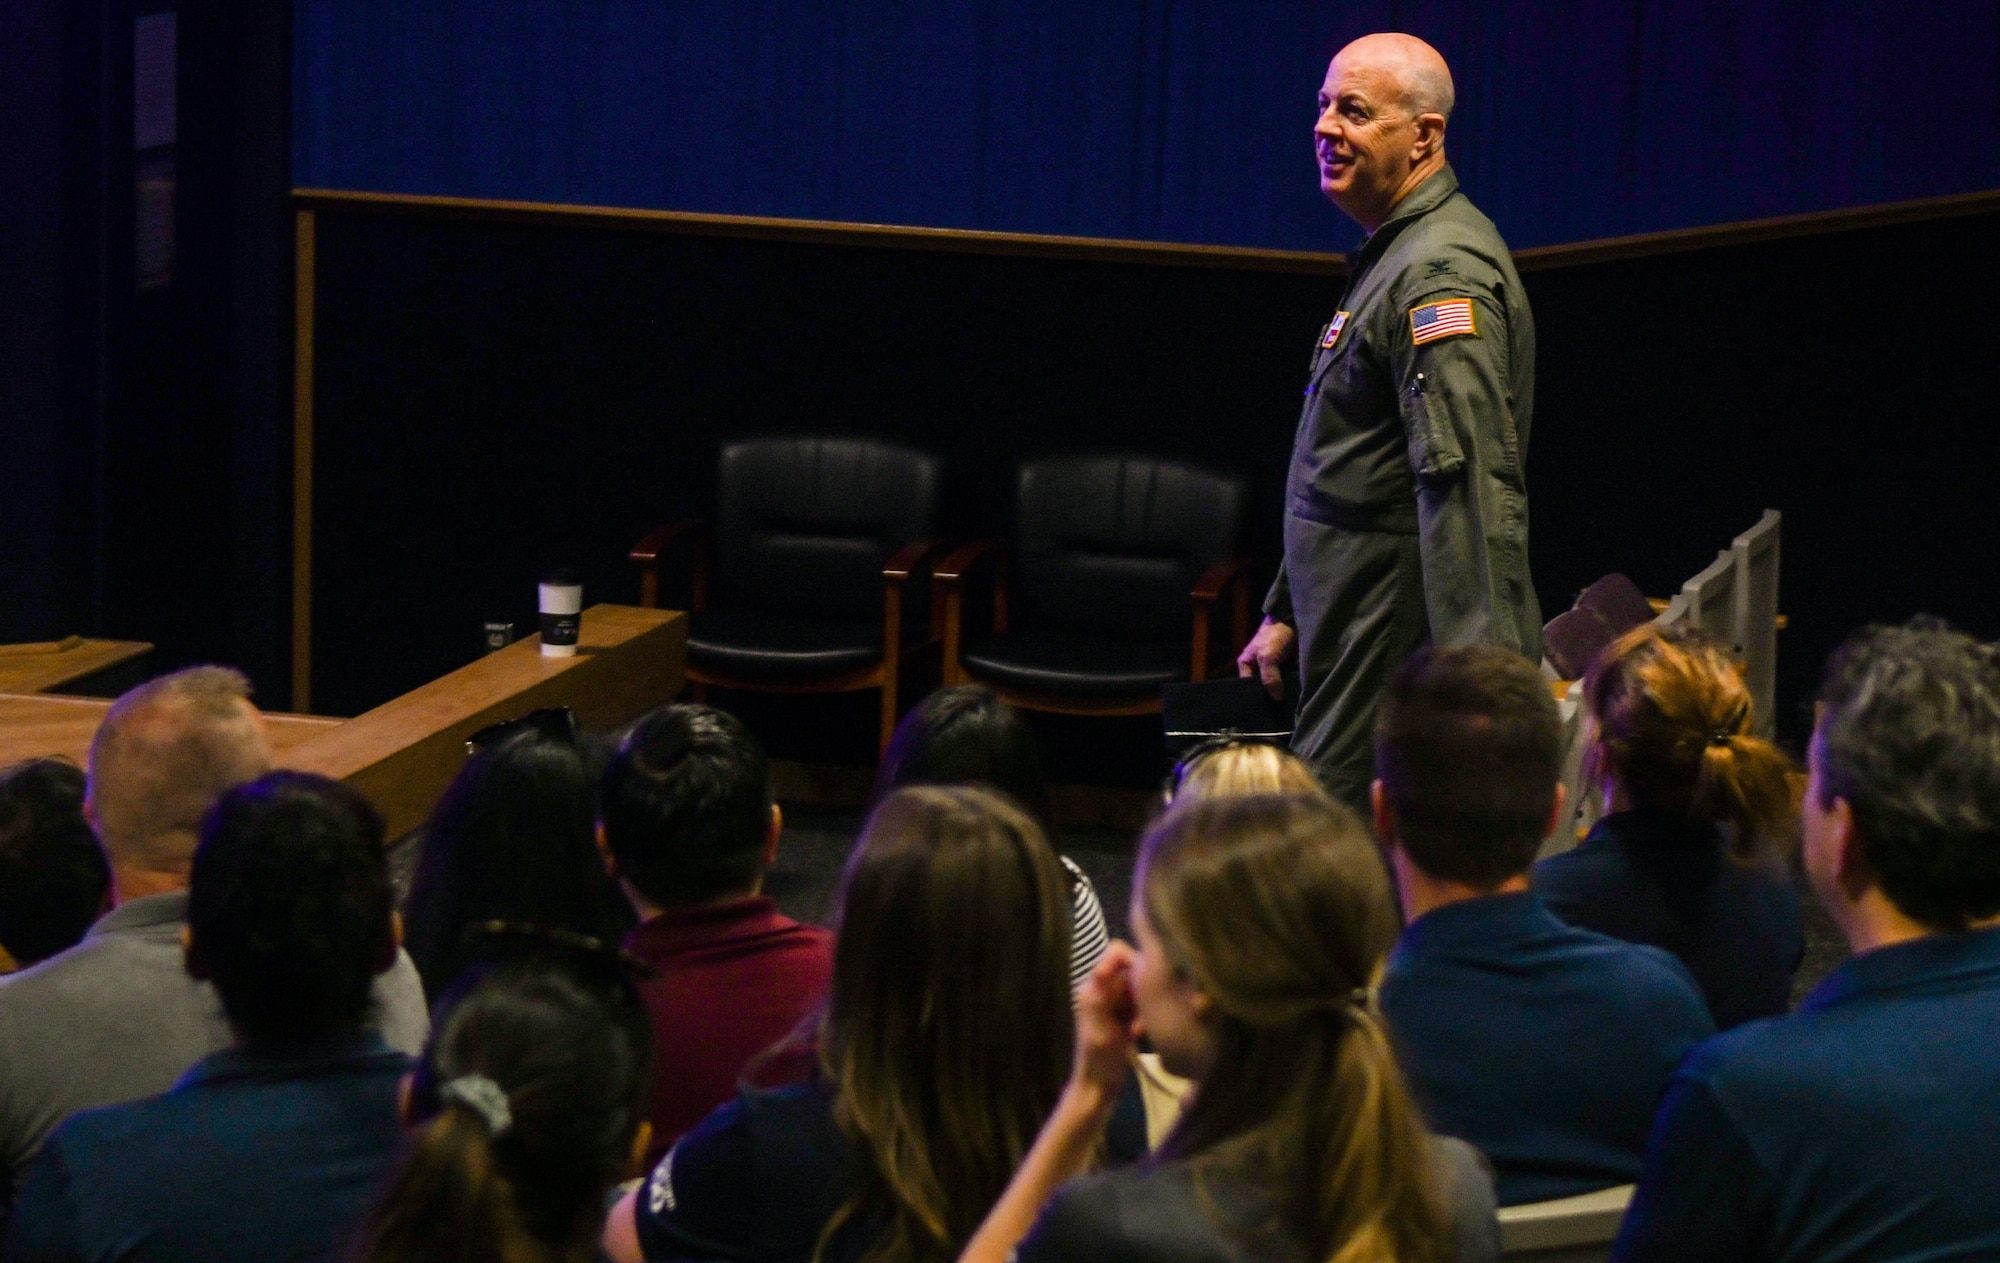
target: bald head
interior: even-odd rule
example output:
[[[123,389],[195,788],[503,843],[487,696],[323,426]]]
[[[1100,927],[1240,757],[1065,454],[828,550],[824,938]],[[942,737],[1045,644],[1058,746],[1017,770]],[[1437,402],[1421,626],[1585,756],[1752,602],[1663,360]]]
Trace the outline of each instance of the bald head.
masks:
[[[271,758],[262,718],[248,700],[249,682],[239,671],[219,666],[199,666],[161,677],[123,694],[113,705],[92,740],[86,806],[115,874],[121,900],[134,896],[139,885],[150,891],[184,886],[202,817],[227,790],[256,778],[269,768]]]
[[[1448,120],[1455,103],[1455,91],[1447,62],[1431,45],[1411,35],[1389,32],[1366,35],[1343,47],[1333,61],[1342,71],[1357,72],[1382,79],[1389,87],[1389,95],[1413,115],[1436,113]]]
[[[1333,57],[1320,92],[1315,134],[1322,193],[1372,234],[1405,196],[1444,168],[1444,134],[1455,97],[1449,71],[1436,49],[1410,35],[1380,32],[1352,42]]]

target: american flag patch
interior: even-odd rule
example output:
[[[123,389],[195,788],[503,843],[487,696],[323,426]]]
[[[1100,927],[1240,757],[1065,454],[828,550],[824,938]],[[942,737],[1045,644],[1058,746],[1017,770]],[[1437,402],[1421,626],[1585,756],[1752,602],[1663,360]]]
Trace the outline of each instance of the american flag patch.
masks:
[[[1458,297],[1413,308],[1410,312],[1413,345],[1422,345],[1431,341],[1458,335],[1476,335],[1472,299]]]
[[[1333,347],[1338,339],[1351,313],[1347,311],[1339,311],[1328,324],[1318,344],[1321,349],[1325,349]]]

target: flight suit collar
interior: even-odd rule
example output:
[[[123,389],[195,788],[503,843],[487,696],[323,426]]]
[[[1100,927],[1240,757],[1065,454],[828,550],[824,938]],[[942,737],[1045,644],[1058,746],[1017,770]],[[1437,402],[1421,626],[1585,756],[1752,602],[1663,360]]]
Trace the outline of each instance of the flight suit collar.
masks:
[[[1355,254],[1351,264],[1352,271],[1357,273],[1384,250],[1388,242],[1398,235],[1401,225],[1436,209],[1458,191],[1459,185],[1454,171],[1448,162],[1398,203],[1388,218],[1362,244]]]

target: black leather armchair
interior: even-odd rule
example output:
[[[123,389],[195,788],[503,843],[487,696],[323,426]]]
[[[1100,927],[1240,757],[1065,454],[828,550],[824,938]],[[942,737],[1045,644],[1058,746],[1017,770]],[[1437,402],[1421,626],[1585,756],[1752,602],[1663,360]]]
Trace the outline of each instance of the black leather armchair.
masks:
[[[718,462],[717,511],[713,531],[687,520],[654,530],[631,548],[630,559],[640,567],[642,605],[657,606],[659,559],[678,544],[694,550],[687,675],[699,700],[710,686],[787,693],[881,690],[880,740],[885,746],[898,718],[899,678],[904,661],[937,643],[929,601],[905,601],[913,585],[922,585],[943,546],[931,537],[942,470],[937,457],[862,438],[754,439],[726,446]]]
[[[1016,546],[1010,554],[991,541],[968,543],[937,565],[934,600],[942,604],[945,683],[982,682],[1021,707],[1080,715],[1127,715],[1159,712],[1162,686],[1222,670],[1250,635],[1247,574],[1233,552],[1242,498],[1241,481],[1165,460],[1117,456],[1056,458],[1023,465],[1018,476]],[[990,590],[991,618],[983,627],[967,614],[967,600]],[[1215,606],[1229,600],[1229,640],[1218,644],[1213,629]]]

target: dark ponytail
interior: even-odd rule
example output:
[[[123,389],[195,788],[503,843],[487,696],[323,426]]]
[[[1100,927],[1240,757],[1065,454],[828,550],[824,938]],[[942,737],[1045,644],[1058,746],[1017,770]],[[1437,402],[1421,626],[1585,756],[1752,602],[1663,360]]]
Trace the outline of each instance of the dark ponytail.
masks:
[[[602,966],[583,968],[548,954],[511,961],[474,976],[454,994],[412,1081],[409,1110],[416,1125],[409,1150],[367,1225],[356,1257],[366,1263],[489,1263],[494,1260],[593,1260],[609,1188],[628,1174],[650,1087],[651,1035],[642,1002],[628,976]]]
[[[379,1205],[368,1227],[361,1258],[371,1263],[434,1263],[507,1259],[509,1243],[524,1236],[514,1205],[514,1190],[498,1169],[487,1124],[465,1107],[454,1105],[441,1111],[413,1133],[412,1143],[388,1193]]]

